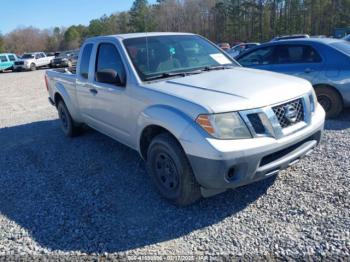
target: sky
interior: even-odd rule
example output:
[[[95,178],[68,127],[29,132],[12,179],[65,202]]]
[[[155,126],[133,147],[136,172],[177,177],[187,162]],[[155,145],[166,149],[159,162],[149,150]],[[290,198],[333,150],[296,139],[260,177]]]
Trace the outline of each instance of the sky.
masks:
[[[79,24],[88,25],[89,21],[93,19],[100,18],[103,14],[109,15],[115,12],[129,10],[134,0],[0,0],[1,19],[0,26],[0,33],[5,34],[18,27],[33,26],[42,29],[51,28],[57,26],[62,26],[67,27],[74,24]],[[155,3],[157,0],[149,0],[150,4]]]

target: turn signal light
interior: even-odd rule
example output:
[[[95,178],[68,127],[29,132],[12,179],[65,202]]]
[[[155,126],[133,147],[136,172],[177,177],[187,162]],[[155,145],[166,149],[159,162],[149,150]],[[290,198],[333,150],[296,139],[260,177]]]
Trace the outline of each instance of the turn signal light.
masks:
[[[205,130],[210,134],[214,134],[215,132],[215,131],[211,123],[208,115],[201,115],[197,117],[196,122]]]

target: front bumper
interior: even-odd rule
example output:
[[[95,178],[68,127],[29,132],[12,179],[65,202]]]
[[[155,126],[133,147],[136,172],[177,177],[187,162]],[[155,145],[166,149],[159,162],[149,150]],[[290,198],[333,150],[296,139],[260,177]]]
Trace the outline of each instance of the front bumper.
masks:
[[[203,196],[209,196],[227,190],[225,189],[234,188],[267,178],[294,164],[304,157],[311,153],[314,148],[318,145],[321,139],[324,123],[325,113],[319,105],[308,126],[292,134],[278,139],[270,137],[262,137],[250,139],[236,140],[220,140],[206,137],[205,142],[194,141],[189,138],[197,135],[198,130],[190,129],[186,130],[181,142],[188,157],[197,180],[201,186]],[[198,146],[194,147],[195,143]]]
[[[24,64],[22,65],[14,65],[13,67],[15,71],[28,70],[30,69],[30,65]]]

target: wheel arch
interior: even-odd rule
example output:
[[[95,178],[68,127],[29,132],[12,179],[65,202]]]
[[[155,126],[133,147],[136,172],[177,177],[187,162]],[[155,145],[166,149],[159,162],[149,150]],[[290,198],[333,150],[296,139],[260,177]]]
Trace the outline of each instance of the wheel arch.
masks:
[[[56,83],[55,88],[54,99],[55,105],[57,108],[59,101],[63,101],[65,104],[68,110],[75,122],[80,123],[82,123],[82,121],[79,113],[74,103],[66,90],[62,84],[58,83]]]
[[[181,137],[183,133],[190,124],[192,122],[193,122],[191,118],[182,112],[177,109],[171,107],[165,106],[152,106],[141,113],[138,119],[138,126],[139,128],[137,138],[138,138],[137,145],[138,150],[140,154],[143,159],[147,159],[147,151],[149,146],[151,142],[154,137],[161,133],[168,133],[177,140],[183,150],[184,148],[181,143]]]

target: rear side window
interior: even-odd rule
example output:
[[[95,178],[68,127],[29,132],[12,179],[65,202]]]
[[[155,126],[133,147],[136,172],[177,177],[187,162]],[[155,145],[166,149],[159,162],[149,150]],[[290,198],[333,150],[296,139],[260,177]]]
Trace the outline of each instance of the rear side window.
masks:
[[[112,69],[116,71],[117,72],[119,77],[124,80],[126,76],[124,67],[119,53],[116,47],[112,44],[107,43],[103,43],[99,45],[99,46],[96,65],[96,72],[101,71],[108,69]]]
[[[14,55],[9,55],[8,57],[10,61],[16,61],[16,59]]]
[[[90,60],[93,44],[87,44],[84,48],[81,59],[80,68],[80,74],[83,78],[88,79],[89,70],[89,66]]]
[[[275,63],[280,64],[304,63],[317,63],[321,62],[321,58],[320,56],[315,49],[310,46],[306,45],[280,45],[282,46],[277,46],[275,50]]]
[[[8,62],[8,60],[6,56],[0,56],[0,61],[3,62]]]
[[[272,63],[273,61],[273,47],[264,47],[266,48],[261,48],[248,53],[240,58],[238,60],[239,63],[244,66],[259,65],[267,65]]]

